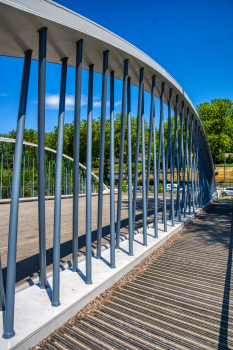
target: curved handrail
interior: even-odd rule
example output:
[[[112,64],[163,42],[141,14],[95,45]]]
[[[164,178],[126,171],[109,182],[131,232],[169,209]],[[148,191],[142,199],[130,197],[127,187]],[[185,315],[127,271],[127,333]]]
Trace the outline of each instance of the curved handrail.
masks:
[[[4,137],[0,137],[0,142],[4,142],[15,143],[15,139],[8,138]],[[30,142],[24,141],[23,140],[23,144],[26,145],[38,148],[38,145]],[[46,147],[44,147],[45,150],[56,154],[57,152],[56,150]],[[74,159],[64,154],[63,153],[63,157],[73,162],[74,160]],[[99,178],[92,172],[91,171],[92,176],[99,182]],[[86,170],[86,168],[83,164],[79,163],[79,167],[80,167],[85,170]],[[105,190],[108,190],[108,187],[103,183]]]

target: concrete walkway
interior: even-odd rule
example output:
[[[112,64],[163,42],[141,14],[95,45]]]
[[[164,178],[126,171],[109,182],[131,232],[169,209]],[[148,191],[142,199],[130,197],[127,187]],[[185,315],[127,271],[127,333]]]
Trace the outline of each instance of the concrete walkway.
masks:
[[[214,203],[206,210],[193,220],[180,234],[180,238],[168,247],[164,251],[157,259],[133,280],[122,285],[114,290],[110,297],[103,298],[102,304],[93,312],[82,318],[79,314],[53,334],[36,348],[41,349],[146,349],[168,349],[172,350],[181,349],[193,350],[202,349],[233,349],[233,330],[232,269],[233,228],[232,199],[222,199]]]

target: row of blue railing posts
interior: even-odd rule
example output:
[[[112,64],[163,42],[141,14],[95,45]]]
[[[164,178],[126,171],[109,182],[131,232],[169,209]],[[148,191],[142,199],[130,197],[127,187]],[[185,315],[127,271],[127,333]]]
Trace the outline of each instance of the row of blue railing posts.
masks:
[[[165,153],[164,138],[164,120],[163,111],[164,105],[165,83],[161,84],[158,158],[156,160],[155,105],[154,101],[156,76],[152,76],[147,173],[146,177],[145,130],[143,73],[145,68],[140,68],[134,179],[134,188],[132,193],[131,111],[131,82],[128,72],[129,59],[124,60],[121,123],[119,169],[117,216],[116,227],[115,231],[114,156],[114,71],[110,71],[110,234],[110,267],[115,268],[115,248],[119,248],[121,221],[121,208],[123,173],[126,107],[127,103],[127,146],[128,168],[128,200],[129,222],[129,255],[133,255],[133,244],[136,216],[137,186],[140,131],[142,147],[142,172],[143,234],[143,245],[147,245],[147,219],[150,173],[151,154],[153,154],[154,192],[154,221],[155,237],[158,238],[158,224],[157,209],[160,171],[162,158],[163,190],[163,215],[164,231],[167,232],[167,213],[166,192],[169,163],[171,175],[170,211],[169,216],[174,227],[174,195],[173,191],[175,164],[177,169],[177,189],[176,212],[179,221],[181,221],[181,212],[186,217],[186,209],[189,205],[189,213],[207,202],[211,197],[211,190],[210,185],[213,175],[210,171],[210,159],[203,133],[197,123],[193,124],[194,116],[189,117],[189,107],[186,118],[183,100],[180,115],[180,142],[178,146],[178,115],[179,95],[176,95],[174,136],[172,148],[172,129],[171,120],[172,98],[172,89],[169,90],[167,148]],[[53,278],[52,305],[56,307],[60,305],[60,236],[62,180],[63,178],[63,194],[73,193],[73,271],[78,272],[78,197],[85,187],[86,201],[86,284],[92,284],[91,247],[92,242],[91,227],[91,195],[94,184],[91,174],[92,166],[92,123],[94,63],[89,66],[87,123],[86,169],[86,174],[79,170],[81,90],[83,40],[76,41],[76,70],[75,93],[74,132],[74,162],[72,167],[69,160],[63,158],[63,141],[66,83],[68,57],[63,57],[62,64],[58,120],[57,143],[57,152],[54,171],[53,153],[46,158],[44,149],[45,117],[46,40],[47,36],[47,28],[40,28],[39,33],[38,128],[38,153],[36,152],[38,175],[39,246],[40,266],[40,288],[46,288],[45,205],[45,189],[48,196],[55,193],[54,218]],[[22,154],[23,160],[22,196],[24,196],[25,182],[25,146],[23,142],[28,87],[32,50],[27,50],[25,54],[19,109],[17,129],[13,161],[14,172],[11,187],[7,150],[6,145],[2,144],[1,151],[1,189],[0,194],[2,199],[3,165],[3,154],[5,149],[8,175],[9,189],[7,196],[11,195],[7,272],[6,299],[5,300],[1,266],[0,260],[0,309],[6,308],[3,337],[8,339],[14,335],[14,304],[16,261],[17,231],[19,194],[21,180]],[[108,58],[110,51],[103,51],[103,68],[99,160],[98,209],[97,238],[97,258],[101,258],[104,165],[105,129],[107,94]],[[33,166],[32,183],[30,169],[29,152],[27,147],[27,162],[31,197],[34,196],[35,152],[33,148]],[[185,180],[187,166],[188,187],[186,196]],[[183,180],[182,187],[182,201],[180,197],[181,177],[181,167]],[[185,123],[185,140],[183,140],[183,123]]]

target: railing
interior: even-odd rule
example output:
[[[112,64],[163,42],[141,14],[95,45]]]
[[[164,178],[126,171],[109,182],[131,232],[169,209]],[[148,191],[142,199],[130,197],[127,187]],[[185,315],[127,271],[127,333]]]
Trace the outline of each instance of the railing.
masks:
[[[3,337],[8,339],[14,336],[14,304],[16,261],[18,209],[23,148],[23,140],[31,59],[38,59],[39,66],[38,107],[38,190],[40,265],[40,287],[46,289],[45,211],[45,152],[44,145],[45,123],[45,93],[46,61],[62,64],[58,121],[55,182],[54,240],[53,253],[53,284],[52,305],[57,308],[60,304],[60,234],[64,121],[67,65],[75,66],[74,158],[73,173],[73,271],[77,273],[78,231],[79,163],[81,88],[82,69],[89,69],[88,88],[86,163],[86,284],[92,284],[91,263],[91,246],[92,136],[93,86],[93,72],[102,73],[101,128],[99,154],[98,213],[97,246],[97,259],[101,256],[104,155],[105,143],[105,129],[107,94],[107,78],[110,74],[110,188],[114,189],[114,90],[115,78],[123,80],[121,121],[117,216],[115,224],[115,210],[114,191],[110,191],[110,268],[115,268],[115,248],[119,248],[120,234],[124,144],[126,135],[127,141],[129,224],[129,255],[133,255],[133,246],[137,192],[137,181],[140,135],[141,134],[143,219],[143,244],[147,245],[147,213],[151,152],[153,156],[154,194],[154,220],[155,240],[158,236],[157,200],[158,196],[159,176],[161,169],[163,176],[163,188],[166,188],[168,168],[171,174],[171,185],[173,189],[175,165],[177,173],[177,195],[171,190],[169,216],[174,227],[174,215],[180,220],[187,215],[212,199],[216,191],[214,168],[208,141],[201,121],[192,103],[182,88],[165,70],[149,57],[133,46],[100,26],[50,1],[23,0],[0,0],[1,28],[11,28],[2,31],[3,43],[0,47],[0,55],[24,57],[24,63],[18,117],[17,131],[15,143],[13,178],[12,182],[8,252],[5,316]],[[131,84],[139,87],[136,145],[135,155],[132,159],[131,138]],[[147,170],[144,119],[144,91],[151,93],[150,118]],[[159,144],[156,150],[155,115],[155,97],[160,99],[159,124]],[[165,151],[164,124],[164,104],[168,105],[168,123],[167,146]],[[164,231],[167,231],[166,191],[163,191],[163,215]],[[172,108],[174,109],[175,121],[173,139],[171,121]],[[1,303],[0,308],[4,308],[3,286],[0,279]],[[185,189],[185,176],[187,168],[187,193]],[[180,135],[177,128],[178,117],[180,118]],[[132,175],[132,161],[136,164]],[[127,114],[127,135],[125,134]],[[180,171],[183,175],[181,182]]]
[[[38,145],[27,141],[23,141],[22,163],[21,168],[19,198],[33,197],[37,197],[38,193],[38,174],[37,170],[38,154],[37,150]],[[0,199],[11,198],[12,186],[13,164],[13,159],[15,139],[11,139],[4,137],[0,137]],[[56,158],[56,150],[46,147],[45,148],[45,166],[44,164],[45,172],[44,180],[45,192],[45,196],[55,196],[55,180]],[[62,195],[73,195],[73,158],[63,154],[62,169],[62,176],[61,191]],[[83,164],[79,163],[79,194],[86,194],[86,168]],[[98,184],[99,178],[92,171],[91,176],[91,183],[92,193],[97,193],[98,189]],[[103,184],[104,191],[108,192],[107,185]]]

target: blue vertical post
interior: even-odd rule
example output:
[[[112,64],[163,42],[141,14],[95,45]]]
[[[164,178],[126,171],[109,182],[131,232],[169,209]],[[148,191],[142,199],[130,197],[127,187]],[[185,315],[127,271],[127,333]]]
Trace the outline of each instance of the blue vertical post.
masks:
[[[134,177],[134,181],[133,200],[133,230],[135,230],[135,225],[136,207],[137,185],[138,171],[138,161],[139,153],[140,133],[140,127],[142,111],[142,102],[143,86],[143,82],[144,68],[141,68],[140,71],[139,84],[139,88],[138,107],[137,124],[136,141],[135,160]]]
[[[190,139],[190,159],[191,177],[191,195],[192,199],[193,213],[195,213],[194,198],[194,183],[193,178],[194,168],[193,164],[194,160],[193,143],[193,122],[194,116],[192,113],[190,129],[189,131]]]
[[[168,116],[169,132],[168,130],[169,138],[169,147],[170,149],[167,154],[167,159],[170,151],[170,165],[171,183],[171,187],[170,206],[170,211],[171,215],[170,219],[172,220],[172,225],[174,228],[174,193],[173,189],[174,179],[174,168],[172,152],[172,146],[171,127],[171,115],[172,97],[172,89],[170,89],[169,94],[168,112]]]
[[[182,165],[183,179],[183,183],[182,200],[182,207],[184,211],[184,217],[186,217],[186,210],[185,193],[185,172],[184,155],[183,138],[183,129],[184,111],[184,101],[182,101],[182,109],[180,117],[180,152],[181,157],[180,157]]]
[[[177,183],[178,181],[178,154],[177,143],[178,145],[177,138],[177,123],[178,111],[179,95],[176,95],[175,115],[175,122],[174,133],[173,150],[173,178],[174,180],[174,175],[175,161],[177,158]],[[176,204],[176,215],[177,217],[178,201],[178,191],[177,189]]]
[[[160,122],[162,122],[162,130],[161,128],[162,133],[161,137],[162,145],[162,160],[163,178],[163,209],[164,227],[164,232],[167,232],[167,224],[166,205],[166,179],[165,160],[165,155],[164,136],[164,126],[163,115],[164,97],[165,83],[162,83],[161,105],[161,113]]]
[[[14,315],[15,293],[16,260],[17,236],[18,214],[19,192],[20,186],[21,164],[23,143],[23,139],[25,123],[25,119],[27,100],[29,78],[31,61],[32,50],[27,50],[25,53],[25,57],[20,97],[16,138],[14,156],[14,164],[12,184],[12,193],[10,209],[9,234],[8,245],[7,275],[6,292],[6,301],[5,310],[4,329],[3,338],[8,339],[12,338],[15,334],[14,327]]]
[[[128,59],[124,61],[123,87],[122,98],[122,104],[121,123],[121,127],[120,146],[119,169],[118,190],[118,194],[117,213],[116,234],[116,248],[119,248],[120,235],[121,217],[121,209],[122,189],[123,169],[124,149],[125,129],[125,125],[126,103],[127,92],[128,70],[128,64],[129,60]]]
[[[180,163],[181,157],[181,146],[179,150],[178,147],[178,133],[177,136],[177,140],[176,138],[177,146],[176,145],[177,153],[177,200],[178,216],[178,220],[181,221],[181,213],[180,196],[180,167],[181,161]],[[181,123],[180,125],[180,139],[181,137]]]
[[[147,190],[146,186],[145,169],[145,125],[144,106],[144,92],[143,90],[142,105],[142,111],[141,126],[142,134],[141,138],[142,146],[142,188],[143,194],[142,192],[143,198],[142,196],[143,208],[143,245],[146,246],[147,244]]]
[[[114,176],[114,165],[115,167],[114,160],[114,71],[111,71],[110,76],[110,266],[111,268],[115,268],[115,207]]]
[[[46,73],[46,52],[47,32],[47,28],[44,27],[39,30],[39,55],[38,84],[38,159],[37,163],[38,175],[38,212],[39,234],[39,249],[40,271],[40,288],[46,288],[46,238],[45,227],[45,192],[44,175],[45,152],[44,148],[45,144],[45,95]]]
[[[88,96],[88,100],[87,123],[87,136],[86,159],[86,277],[85,284],[92,284],[91,260],[91,243],[92,239],[91,234],[91,179],[92,157],[92,120],[93,98],[93,76],[94,66],[92,63],[89,67],[89,73]]]
[[[50,152],[49,155],[49,159],[48,174],[48,191],[47,195],[50,196]]]
[[[194,208],[196,204],[196,210],[197,208],[197,180],[196,163],[196,146],[197,130],[197,119],[195,122],[195,127],[193,139],[194,139],[194,144],[193,148],[194,152],[193,160],[194,174],[194,189],[195,193],[194,198],[195,196],[194,200],[195,204],[194,202]],[[195,211],[195,208],[194,209]]]
[[[146,184],[147,200],[147,211],[148,209],[148,205],[149,187],[150,174],[151,158],[151,148],[152,142],[153,126],[153,122],[154,104],[155,86],[155,84],[156,76],[153,76],[152,79],[151,99],[150,113],[150,117],[149,134],[148,150],[147,165],[147,180]]]
[[[69,58],[65,57],[61,60],[62,62],[61,83],[60,88],[59,111],[58,119],[57,140],[56,168],[55,181],[55,192],[54,215],[54,233],[53,256],[53,285],[52,302],[52,306],[56,307],[60,305],[60,235],[61,213],[61,197],[62,175],[62,169],[63,147],[64,118],[65,114],[65,100],[66,88],[67,66],[67,62]]]
[[[187,166],[187,197],[189,201],[189,214],[191,214],[191,204],[190,195],[189,178],[189,166],[188,149],[188,137],[189,119],[189,108],[187,108],[187,117],[185,123],[185,154],[184,171],[184,176],[185,178],[186,168],[186,164]],[[186,215],[186,208],[187,210],[186,204],[186,200],[185,203],[185,217]]]
[[[156,161],[157,163],[156,156],[156,141],[155,122],[155,106],[154,102],[155,90],[155,77],[156,76],[152,77],[152,92],[151,97],[153,100],[153,102],[151,104],[151,108],[153,108],[153,122],[152,126],[153,130],[152,137],[153,135],[153,157],[154,177],[154,224],[155,234],[155,238],[158,238],[158,218],[157,213],[158,215],[157,208],[158,195],[157,190],[157,176]]]
[[[1,254],[0,256],[0,311],[4,311],[5,309],[5,298],[4,289],[3,278],[2,274],[1,259]]]
[[[100,136],[99,159],[99,172],[98,195],[98,210],[97,233],[97,259],[101,258],[101,250],[102,228],[102,222],[103,200],[103,193],[104,171],[104,159],[105,137],[105,130],[106,110],[107,88],[108,65],[108,59],[109,51],[103,51],[103,64],[102,85],[102,89],[101,112],[101,125]]]
[[[129,228],[129,256],[133,256],[133,230],[132,205],[132,162],[131,141],[131,93],[130,88],[131,90],[130,81],[130,77],[128,77],[127,96],[127,141],[128,161],[128,198]]]

